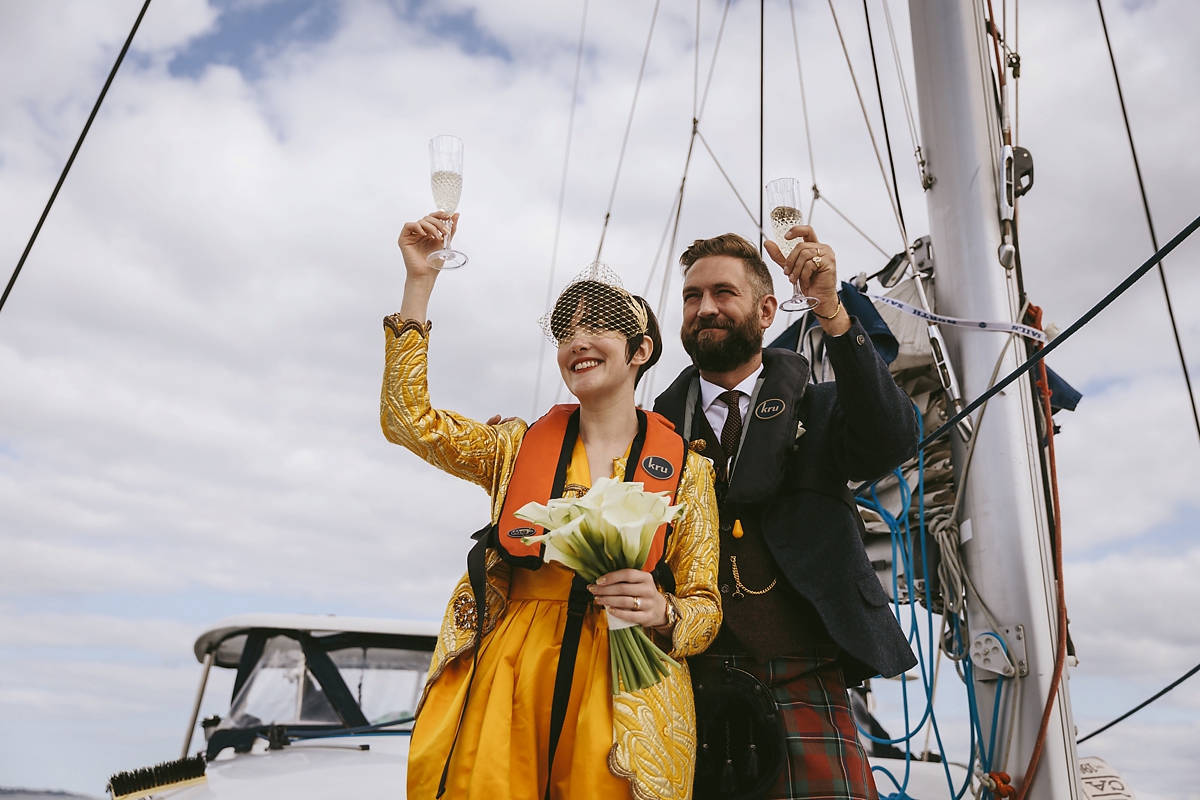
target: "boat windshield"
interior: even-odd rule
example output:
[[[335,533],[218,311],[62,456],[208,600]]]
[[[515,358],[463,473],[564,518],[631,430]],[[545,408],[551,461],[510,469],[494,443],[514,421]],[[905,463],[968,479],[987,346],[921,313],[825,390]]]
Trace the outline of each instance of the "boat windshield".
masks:
[[[256,728],[273,724],[292,725],[343,725],[342,721],[308,666],[300,643],[290,636],[276,635],[265,640],[261,655],[235,698],[223,728]],[[370,725],[412,717],[423,686],[431,655],[428,651],[373,645],[339,647],[326,651]]]

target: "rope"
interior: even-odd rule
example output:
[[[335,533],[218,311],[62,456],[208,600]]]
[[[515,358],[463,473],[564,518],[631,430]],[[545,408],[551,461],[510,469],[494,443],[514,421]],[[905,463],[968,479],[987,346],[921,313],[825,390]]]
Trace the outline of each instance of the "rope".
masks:
[[[1134,141],[1112,46],[1108,31],[1101,0],[1096,0],[1111,64],[1121,109],[1148,228],[1153,246],[1157,250],[1158,244],[1147,194]],[[1186,385],[1192,413],[1198,436],[1200,436],[1200,414],[1197,410],[1197,404],[1173,309],[1172,302],[1163,265],[1159,263],[1157,268],[1165,299],[1170,323]]]
[[[551,260],[544,307],[549,309],[553,298],[553,289],[568,173],[580,75],[585,42],[586,25],[589,0],[584,0],[571,103],[559,196]],[[538,418],[538,408],[545,356],[546,339],[543,335],[539,340],[539,355],[531,419]]]
[[[919,449],[923,449],[985,402],[1024,374],[1072,336],[1120,296],[1200,227],[1200,216],[1198,216],[1115,288],[1045,347],[1037,351],[1018,368],[966,406],[935,431],[920,442]]]
[[[630,111],[624,134],[613,183],[605,215],[600,239],[595,260],[600,260],[609,221],[614,203],[624,159],[635,113],[649,53],[658,12],[662,0],[656,0],[654,8],[644,51],[640,66]]]
[[[1107,730],[1163,696],[1200,671],[1200,664],[1198,664],[1173,682],[1148,699],[1089,734],[1077,740],[1075,744],[1080,744]]]
[[[1048,377],[1044,361],[1040,359],[1037,363],[1038,371],[1037,388],[1041,398],[1046,448],[1049,465],[1053,512],[1052,528],[1053,534],[1052,549],[1057,605],[1057,644],[1052,678],[1034,746],[1028,765],[1023,774],[1022,785],[1016,796],[1018,800],[1024,800],[1028,797],[1043,750],[1056,699],[1061,686],[1067,654],[1068,620],[1065,599],[1061,518],[1054,441],[1054,430]],[[1039,348],[1039,353],[1051,348],[1047,346]],[[1040,325],[1040,310],[1035,321]]]
[[[149,6],[151,0],[145,1],[96,101],[92,110],[24,250],[0,298],[0,310],[2,310],[28,257],[95,118]]]

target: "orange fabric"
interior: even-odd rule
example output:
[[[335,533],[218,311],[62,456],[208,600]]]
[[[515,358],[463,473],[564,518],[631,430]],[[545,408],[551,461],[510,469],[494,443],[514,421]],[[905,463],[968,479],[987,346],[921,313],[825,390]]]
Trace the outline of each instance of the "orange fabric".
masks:
[[[528,429],[520,447],[497,527],[497,544],[511,556],[541,558],[542,545],[525,545],[521,537],[544,533],[542,529],[516,517],[515,512],[530,502],[545,503],[550,496],[569,418],[579,406],[563,404],[555,406]],[[647,431],[639,463],[633,466],[632,480],[643,484],[645,490],[651,492],[668,492],[673,500],[679,485],[687,452],[683,439],[675,433],[673,424],[653,411],[647,413]],[[644,566],[645,571],[653,571],[663,556],[668,526],[663,524],[658,530]],[[669,474],[664,476],[652,473],[647,468],[647,462],[670,466]],[[578,439],[572,455],[572,469],[580,448]],[[568,476],[566,484],[580,483]],[[590,480],[579,485],[591,486]]]
[[[482,644],[476,677],[451,765],[444,800],[542,800],[545,794],[550,709],[573,572],[557,563],[545,563],[538,571],[514,567],[506,612]],[[584,618],[566,718],[555,756],[552,800],[620,800],[631,797],[629,782],[610,773],[607,759],[613,744],[613,720],[607,627],[601,608],[591,605]],[[459,718],[473,659],[467,656],[451,661],[430,688],[411,737],[406,797],[412,800],[433,800]],[[589,487],[591,483],[586,451],[580,438],[574,447],[566,483]]]

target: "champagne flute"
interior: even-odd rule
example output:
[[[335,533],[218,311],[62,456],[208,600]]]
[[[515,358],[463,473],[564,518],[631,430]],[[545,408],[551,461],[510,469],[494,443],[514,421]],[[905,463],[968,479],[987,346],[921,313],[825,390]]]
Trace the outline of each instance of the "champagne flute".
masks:
[[[441,211],[452,215],[457,210],[462,189],[463,155],[464,148],[462,140],[452,135],[438,135],[429,142],[431,165],[431,187],[436,206]],[[445,234],[442,248],[429,254],[428,262],[431,267],[441,270],[451,270],[461,268],[468,263],[468,256],[451,248],[452,233]]]
[[[767,199],[771,209],[770,216],[774,232],[774,238],[785,258],[789,256],[801,239],[785,239],[786,234],[793,226],[801,224],[802,220],[800,193],[801,189],[799,181],[793,178],[781,178],[772,181],[766,185]],[[785,311],[807,311],[819,305],[819,300],[803,295],[797,278],[793,283],[794,293],[791,298],[781,303],[780,308]]]

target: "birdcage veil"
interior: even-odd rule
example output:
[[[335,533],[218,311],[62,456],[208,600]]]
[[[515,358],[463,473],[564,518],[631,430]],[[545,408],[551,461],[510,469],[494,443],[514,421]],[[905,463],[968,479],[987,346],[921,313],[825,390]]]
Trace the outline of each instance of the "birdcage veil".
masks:
[[[579,335],[594,335],[606,333],[616,333],[627,339],[646,334],[649,328],[648,311],[644,304],[625,290],[619,276],[605,263],[597,261],[571,280],[560,294],[552,309],[539,319],[543,332],[556,346]]]

